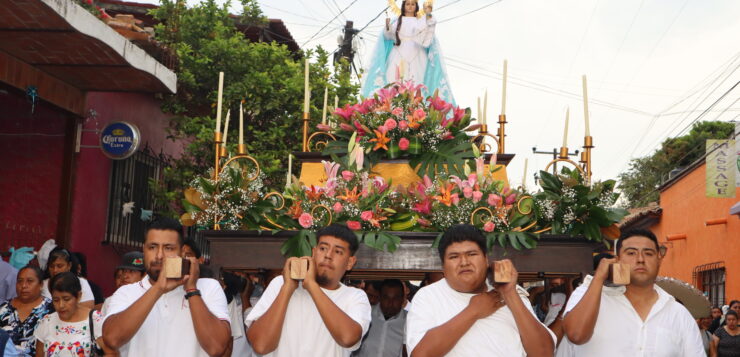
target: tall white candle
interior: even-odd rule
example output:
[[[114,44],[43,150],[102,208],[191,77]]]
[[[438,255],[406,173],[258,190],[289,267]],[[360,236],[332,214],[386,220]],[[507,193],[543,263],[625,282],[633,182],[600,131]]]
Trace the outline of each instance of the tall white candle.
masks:
[[[292,182],[292,154],[289,154],[288,161],[288,166],[289,164],[286,182],[286,187],[290,186]]]
[[[569,107],[566,112],[566,116],[564,132],[563,141],[562,147],[567,147],[568,128],[569,126]]]
[[[230,119],[230,108],[227,112],[227,116],[226,116],[224,129],[223,138],[223,145],[225,146],[227,142],[227,138],[229,125]]]
[[[501,114],[505,116],[506,103],[507,81],[507,72],[508,74],[507,65],[508,61],[504,60],[503,68],[502,97],[502,103]]]
[[[303,112],[308,114],[309,110],[310,93],[309,86],[309,60],[307,57],[305,60],[305,65],[304,86],[304,105]]]
[[[528,158],[525,158],[523,178],[522,179],[522,188],[526,188],[527,173],[528,167]]]
[[[582,75],[583,97],[584,112],[585,124],[585,136],[590,136],[590,128],[589,117],[588,104],[587,83],[587,79],[586,75]]]
[[[477,97],[477,115],[479,124],[485,124],[484,121],[484,119],[482,115],[481,104],[480,97]]]
[[[328,91],[328,87],[325,87],[324,98],[323,102],[322,119],[321,123],[326,125],[327,109]]]
[[[337,95],[335,95],[334,108],[335,111],[339,106],[339,99]]]
[[[224,76],[224,72],[219,72],[218,94],[217,95],[217,104],[216,127],[216,132],[220,132],[221,128],[221,123],[222,101],[223,88]]]
[[[484,120],[484,123],[487,123],[487,102],[488,104],[487,97],[487,88],[484,95],[483,116]]]
[[[244,122],[244,116],[243,103],[240,102],[240,106],[239,125],[239,142],[238,142],[240,145],[244,144],[243,136]]]

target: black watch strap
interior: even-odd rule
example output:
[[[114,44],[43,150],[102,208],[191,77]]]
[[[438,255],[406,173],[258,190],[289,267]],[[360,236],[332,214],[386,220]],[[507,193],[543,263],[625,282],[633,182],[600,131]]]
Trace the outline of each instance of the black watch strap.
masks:
[[[192,290],[194,291],[187,292],[185,295],[185,299],[188,299],[194,296],[201,296],[201,292],[198,290]]]

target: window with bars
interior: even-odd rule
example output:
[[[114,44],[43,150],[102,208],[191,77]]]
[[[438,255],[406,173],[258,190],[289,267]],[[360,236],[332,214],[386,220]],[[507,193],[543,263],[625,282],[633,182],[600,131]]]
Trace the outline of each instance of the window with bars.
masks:
[[[713,306],[721,306],[725,304],[725,290],[726,272],[723,261],[704,265],[694,268],[694,274],[695,286],[701,289],[707,297]]]
[[[111,170],[107,229],[105,242],[127,250],[139,248],[143,244],[144,232],[148,222],[146,215],[147,211],[154,211],[153,195],[149,185],[150,179],[159,180],[165,164],[164,160],[153,155],[147,150],[143,150],[126,159],[114,161]],[[130,206],[133,202],[133,207],[124,208],[124,205]],[[128,211],[125,215],[124,210]]]

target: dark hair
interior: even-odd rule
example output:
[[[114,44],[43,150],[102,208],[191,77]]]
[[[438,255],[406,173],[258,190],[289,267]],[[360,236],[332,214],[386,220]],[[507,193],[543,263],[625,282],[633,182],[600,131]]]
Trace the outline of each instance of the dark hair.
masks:
[[[732,308],[733,305],[737,303],[740,303],[740,300],[733,300],[729,303],[728,307],[731,308]]]
[[[71,263],[71,267],[70,271],[77,275],[78,261],[72,255],[68,250],[60,247],[55,247],[49,254],[46,267],[45,273],[46,277],[51,278],[49,270],[50,265],[55,261],[62,258],[65,262]]]
[[[44,280],[44,272],[37,266],[28,265],[26,266],[21,268],[18,272],[17,277],[19,277],[21,273],[25,270],[32,270],[35,274],[40,283]]]
[[[351,256],[354,256],[359,247],[358,239],[354,232],[348,228],[344,225],[336,224],[332,224],[319,230],[316,234],[317,242],[324,236],[333,236],[344,241],[348,243],[349,245]]]
[[[168,230],[177,232],[178,236],[178,240],[181,246],[184,245],[183,228],[179,221],[171,218],[165,217],[160,217],[149,224],[144,232],[144,236],[145,240],[147,235],[150,230],[161,230],[168,231]]]
[[[71,252],[72,258],[76,260],[78,264],[79,270],[79,276],[86,277],[87,277],[87,268],[86,257],[83,253],[79,252]],[[77,271],[74,272],[77,273]]]
[[[70,272],[65,272],[56,275],[50,280],[48,288],[50,293],[54,291],[61,292],[66,292],[74,296],[76,296],[80,293],[81,289],[81,284],[79,278],[74,273]]]
[[[185,239],[182,245],[190,247],[193,251],[197,259],[200,259],[202,254],[201,250],[197,247],[197,243],[192,239]]]
[[[486,240],[482,232],[474,226],[469,224],[458,224],[447,229],[443,234],[438,245],[439,256],[443,263],[444,261],[444,256],[449,245],[460,242],[469,241],[476,243],[480,248],[484,255],[487,253],[486,246]]]
[[[379,290],[380,291],[384,288],[398,288],[403,294],[404,290],[404,287],[402,282],[398,279],[385,279],[384,281],[383,279],[381,286]]]
[[[728,310],[728,311],[725,315],[725,321],[727,317],[727,316],[732,315],[734,315],[736,319],[738,319],[738,315],[736,311],[732,310]]]
[[[614,258],[614,255],[613,255],[609,253],[599,253],[593,257],[593,269],[595,270],[597,269],[599,264],[602,259],[609,259]]]
[[[399,35],[400,29],[402,24],[402,20],[404,15],[406,0],[402,1],[401,13],[398,20],[397,27],[395,33],[396,40],[394,43],[395,46],[400,46],[401,42]],[[416,7],[414,13],[414,15],[418,14],[419,10],[419,4],[417,0],[416,5]]]
[[[654,233],[649,230],[643,229],[631,229],[633,230],[628,230],[621,233],[620,237],[616,243],[616,250],[618,255],[620,251],[624,241],[630,238],[637,237],[644,237],[649,239],[655,243],[656,250],[660,250],[659,244],[657,238]]]
[[[378,292],[380,292],[381,289],[384,281],[379,281],[375,280],[373,281],[366,281],[365,289],[372,287]]]
[[[227,299],[227,303],[230,303],[234,298],[239,296],[240,292],[242,292],[246,286],[247,281],[243,278],[233,273],[227,271],[222,273],[222,279],[225,286],[224,291]]]

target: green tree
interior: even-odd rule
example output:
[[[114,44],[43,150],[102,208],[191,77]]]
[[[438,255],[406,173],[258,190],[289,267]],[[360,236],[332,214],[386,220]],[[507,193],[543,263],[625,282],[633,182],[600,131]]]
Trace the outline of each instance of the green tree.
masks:
[[[625,199],[625,207],[630,208],[647,206],[651,202],[659,202],[659,192],[657,188],[668,180],[669,173],[675,169],[688,166],[705,155],[706,139],[728,139],[734,134],[734,123],[714,121],[697,122],[688,134],[678,137],[665,139],[658,150],[651,155],[631,160],[627,171],[619,174],[620,189]]]
[[[227,109],[231,109],[228,149],[232,153],[236,152],[238,133],[239,103],[243,103],[245,114],[244,140],[248,151],[260,164],[267,177],[265,182],[268,187],[277,188],[284,184],[288,152],[301,150],[301,137],[304,70],[303,57],[311,58],[311,110],[312,126],[321,115],[324,88],[328,86],[331,99],[338,95],[342,104],[354,100],[360,87],[351,83],[347,66],[337,66],[333,73],[328,65],[329,54],[321,48],[301,53],[291,53],[286,46],[274,43],[250,42],[236,26],[265,26],[266,21],[260,10],[256,0],[241,0],[242,15],[237,17],[228,14],[229,2],[220,6],[213,0],[207,0],[188,8],[182,0],[162,0],[159,8],[152,10],[152,15],[161,22],[156,28],[156,39],[174,53],[177,59],[178,93],[165,98],[163,109],[173,115],[170,126],[170,137],[187,142],[183,156],[172,160],[172,166],[164,171],[164,180],[155,186],[159,212],[174,216],[181,210],[177,204],[182,197],[182,192],[196,176],[202,175],[213,166],[213,140],[215,125],[218,79],[220,70],[225,74],[222,117],[225,119]]]

